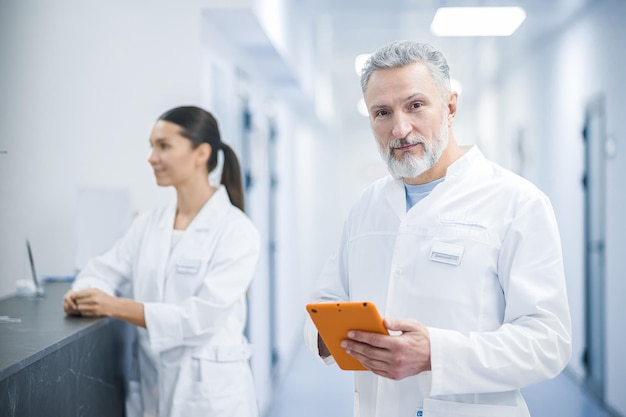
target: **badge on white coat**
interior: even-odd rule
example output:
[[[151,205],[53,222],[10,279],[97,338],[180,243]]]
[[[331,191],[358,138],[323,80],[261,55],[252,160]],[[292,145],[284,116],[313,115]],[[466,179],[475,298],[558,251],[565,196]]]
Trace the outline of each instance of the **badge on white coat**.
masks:
[[[429,257],[430,260],[457,266],[460,264],[461,260],[464,250],[463,246],[443,242],[435,241],[431,249]]]
[[[187,275],[194,275],[198,274],[200,268],[201,262],[199,259],[181,259],[176,262],[176,273]]]

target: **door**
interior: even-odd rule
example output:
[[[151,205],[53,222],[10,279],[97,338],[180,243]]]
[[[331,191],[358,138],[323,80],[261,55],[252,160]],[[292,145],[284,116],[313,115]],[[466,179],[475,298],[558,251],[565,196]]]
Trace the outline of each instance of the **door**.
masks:
[[[587,103],[583,133],[583,138],[585,145],[585,173],[583,179],[585,208],[584,212],[585,284],[585,351],[583,360],[586,371],[586,384],[588,389],[602,401],[604,392],[605,303],[605,191],[606,187],[605,180],[606,152],[605,99],[602,94]]]

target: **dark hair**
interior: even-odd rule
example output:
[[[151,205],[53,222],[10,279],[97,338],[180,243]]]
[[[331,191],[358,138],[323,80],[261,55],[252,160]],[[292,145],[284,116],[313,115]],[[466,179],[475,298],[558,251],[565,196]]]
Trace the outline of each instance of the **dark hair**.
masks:
[[[218,150],[223,150],[224,160],[221,178],[221,183],[226,187],[231,203],[243,211],[244,207],[244,200],[242,179],[239,161],[234,151],[226,144],[222,142],[217,121],[213,115],[206,110],[193,106],[182,106],[170,110],[161,115],[158,120],[168,121],[181,127],[181,135],[190,140],[194,149],[203,143],[208,143],[211,147],[212,151],[208,161],[208,172],[212,172],[216,168],[218,159]]]

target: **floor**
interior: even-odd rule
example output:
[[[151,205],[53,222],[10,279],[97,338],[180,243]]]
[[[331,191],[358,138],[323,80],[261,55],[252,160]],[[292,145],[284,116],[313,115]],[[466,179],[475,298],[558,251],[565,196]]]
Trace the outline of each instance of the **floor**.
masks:
[[[352,417],[352,373],[343,371],[335,366],[328,366],[316,361],[303,344],[299,350],[289,371],[278,389],[273,403],[265,417],[318,417],[322,416],[335,417]],[[526,388],[523,393],[528,404],[532,417],[554,417],[558,416],[577,417],[610,417],[593,399],[566,375],[562,374],[555,379]]]

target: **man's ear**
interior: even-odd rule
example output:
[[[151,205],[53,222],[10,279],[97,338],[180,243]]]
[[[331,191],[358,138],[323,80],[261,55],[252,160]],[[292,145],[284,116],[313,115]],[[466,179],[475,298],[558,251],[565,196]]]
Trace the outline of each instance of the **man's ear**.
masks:
[[[458,93],[455,91],[453,91],[449,94],[447,106],[448,110],[448,124],[451,125],[456,115],[458,98]]]

